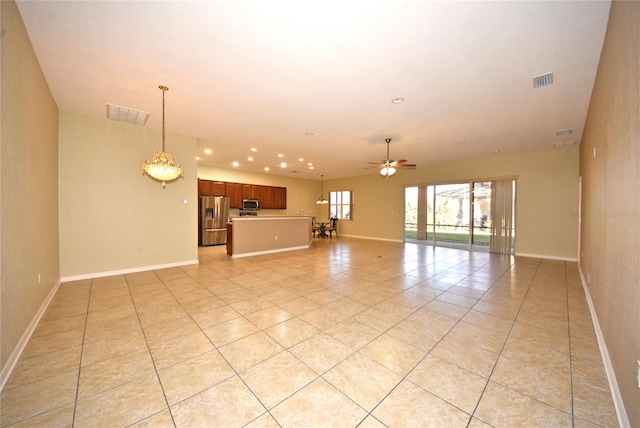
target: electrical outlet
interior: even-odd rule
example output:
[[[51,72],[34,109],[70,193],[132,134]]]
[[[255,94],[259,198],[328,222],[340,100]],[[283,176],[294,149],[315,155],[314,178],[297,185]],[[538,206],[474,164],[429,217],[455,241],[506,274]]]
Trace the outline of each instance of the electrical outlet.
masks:
[[[41,282],[41,275],[42,274],[38,273],[38,284],[42,283]]]

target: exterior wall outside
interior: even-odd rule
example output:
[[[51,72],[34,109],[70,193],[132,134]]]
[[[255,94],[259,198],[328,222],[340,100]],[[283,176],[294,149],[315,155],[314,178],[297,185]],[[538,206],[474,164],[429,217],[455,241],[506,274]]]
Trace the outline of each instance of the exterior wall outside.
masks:
[[[0,365],[3,371],[34,317],[59,281],[58,186],[58,110],[34,53],[15,2],[2,0],[0,7],[2,36],[1,41],[1,87],[0,224],[0,278],[0,315]]]
[[[592,302],[629,421],[632,427],[640,426],[640,390],[637,385],[638,369],[636,361],[640,358],[640,111],[640,2],[613,1],[609,23],[587,119],[581,150],[582,206],[580,267]]]

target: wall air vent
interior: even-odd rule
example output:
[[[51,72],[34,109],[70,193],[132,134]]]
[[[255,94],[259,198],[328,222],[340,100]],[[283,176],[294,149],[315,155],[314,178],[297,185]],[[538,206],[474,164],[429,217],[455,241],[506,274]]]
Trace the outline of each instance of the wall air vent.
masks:
[[[108,119],[126,122],[144,126],[149,116],[149,113],[108,103],[107,104],[107,115]]]
[[[533,84],[534,88],[537,88],[550,85],[553,84],[553,73],[549,73],[542,75],[534,77],[533,78]]]

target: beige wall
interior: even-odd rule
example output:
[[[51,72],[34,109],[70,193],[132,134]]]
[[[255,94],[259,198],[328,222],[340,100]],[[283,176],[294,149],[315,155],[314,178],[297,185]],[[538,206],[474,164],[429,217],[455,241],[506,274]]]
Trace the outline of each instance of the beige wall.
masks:
[[[340,234],[394,240],[403,240],[403,208],[405,187],[437,183],[508,177],[517,177],[516,253],[563,259],[577,259],[577,224],[579,152],[577,148],[563,148],[517,155],[497,155],[489,158],[464,161],[447,164],[400,171],[392,178],[383,178],[376,174],[337,180],[325,180],[325,192],[336,190],[354,190],[354,205],[353,221],[341,221]]]
[[[56,284],[59,278],[58,203],[58,172],[57,157],[58,111],[34,54],[17,8],[15,2],[1,1],[0,5],[1,23],[1,91],[0,220],[0,282],[0,311],[1,315],[0,334],[0,361],[2,370],[36,313]]]
[[[588,282],[588,287],[631,426],[640,427],[640,390],[638,386],[638,370],[636,361],[640,359],[640,105],[640,2],[624,2],[614,1],[611,8],[609,24],[589,110],[581,152],[581,173],[583,180],[581,243],[581,269]]]
[[[160,184],[140,172],[144,160],[151,159],[153,151],[161,149],[161,131],[131,124],[93,118],[61,112],[59,140],[60,162],[60,274],[64,278],[154,266],[197,262],[197,192],[196,139],[167,132],[166,148],[184,168],[184,178],[168,184],[164,190]]]

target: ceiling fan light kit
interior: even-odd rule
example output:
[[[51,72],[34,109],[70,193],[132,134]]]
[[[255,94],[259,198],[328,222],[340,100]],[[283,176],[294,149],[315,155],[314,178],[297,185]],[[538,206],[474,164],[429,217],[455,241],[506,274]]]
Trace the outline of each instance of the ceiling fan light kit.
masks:
[[[370,164],[374,164],[378,166],[380,175],[388,178],[392,176],[396,173],[398,169],[404,168],[405,169],[414,169],[416,166],[416,164],[408,164],[406,159],[401,159],[397,161],[389,159],[389,145],[391,141],[391,138],[386,138],[385,141],[387,145],[387,154],[386,159],[381,162],[369,162]]]
[[[395,174],[396,173],[396,169],[389,165],[390,166],[385,166],[380,169],[380,174],[384,177],[389,177]]]

